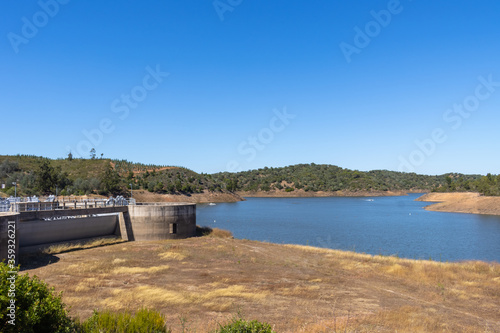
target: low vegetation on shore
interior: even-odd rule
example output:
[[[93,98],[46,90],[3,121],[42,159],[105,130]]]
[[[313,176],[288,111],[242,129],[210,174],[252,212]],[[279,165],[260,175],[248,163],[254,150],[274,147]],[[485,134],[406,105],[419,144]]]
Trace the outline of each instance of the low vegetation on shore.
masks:
[[[62,293],[62,301],[68,305],[70,315],[84,321],[93,316],[94,310],[116,313],[135,313],[145,308],[159,312],[172,332],[210,332],[220,329],[220,324],[231,323],[236,313],[240,313],[250,321],[267,322],[274,332],[372,332],[376,331],[421,332],[494,332],[500,330],[500,264],[473,261],[456,263],[413,260],[294,245],[282,245],[234,239],[226,232],[200,228],[198,237],[190,239],[123,243],[60,253],[40,254],[36,265],[23,269],[23,262],[21,257],[21,268],[31,276],[36,275]]]

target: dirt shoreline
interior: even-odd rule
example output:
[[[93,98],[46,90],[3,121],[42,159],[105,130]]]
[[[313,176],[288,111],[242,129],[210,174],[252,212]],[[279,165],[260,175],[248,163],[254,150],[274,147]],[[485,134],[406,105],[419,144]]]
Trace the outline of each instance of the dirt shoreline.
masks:
[[[133,197],[139,202],[179,202],[202,203],[219,203],[244,201],[246,197],[275,198],[289,198],[312,197],[371,197],[394,196],[404,196],[410,193],[425,193],[425,191],[418,190],[414,191],[320,191],[316,192],[308,191],[307,192],[301,189],[290,192],[280,191],[239,191],[234,193],[228,192],[212,192],[196,193],[187,195],[181,194],[161,194],[153,193],[143,190],[134,190]]]
[[[93,310],[134,311],[144,307],[161,311],[174,332],[208,332],[240,311],[249,321],[254,319],[270,323],[278,333],[362,332],[496,332],[500,331],[500,265],[496,263],[473,262],[445,263],[405,259],[294,245],[284,245],[237,239],[205,236],[179,240],[130,242],[21,259],[21,268],[26,261],[30,264],[23,271],[31,276],[36,275],[63,294],[62,299],[69,306],[70,314],[83,320],[91,316]],[[179,318],[186,318],[184,326]]]
[[[306,191],[302,190],[295,190],[290,192],[280,191],[254,191],[246,192],[240,191],[236,193],[242,197],[259,197],[263,198],[272,197],[290,197],[294,198],[301,197],[367,197],[398,196],[403,196],[409,193],[425,193],[425,191],[355,191],[322,191],[314,192],[310,191]]]
[[[500,215],[500,197],[483,196],[478,193],[470,192],[464,192],[460,193],[428,193],[416,199],[417,201],[430,202],[435,202],[435,203],[425,207],[426,210],[444,212],[464,213],[475,214],[496,215]]]
[[[138,190],[133,192],[133,197],[139,202],[178,202],[201,203],[227,203],[244,201],[245,197],[274,198],[329,197],[372,197],[395,196],[404,196],[410,193],[426,193],[422,191],[365,191],[307,192],[303,190],[296,190],[291,192],[277,191],[263,192],[265,191],[246,192],[240,191],[235,193],[227,192],[212,192],[198,193],[187,195],[173,194],[159,194],[153,193],[143,190]],[[478,193],[467,192],[455,193],[427,193],[416,199],[418,201],[429,202],[434,203],[425,207],[426,210],[444,212],[496,215],[500,215],[500,197],[493,197],[483,196]]]

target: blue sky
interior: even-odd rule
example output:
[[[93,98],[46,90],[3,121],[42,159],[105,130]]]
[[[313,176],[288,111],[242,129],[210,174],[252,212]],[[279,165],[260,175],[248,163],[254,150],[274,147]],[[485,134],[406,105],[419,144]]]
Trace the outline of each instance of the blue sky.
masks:
[[[325,163],[358,170],[386,169],[431,174],[450,172],[499,174],[498,144],[500,140],[500,48],[499,1],[400,1],[260,1],[238,0],[202,1],[95,1],[43,0],[17,2],[5,1],[0,4],[0,123],[3,142],[0,154],[34,154],[55,158],[67,156],[68,152],[86,157],[91,147],[106,157],[149,163],[184,166],[199,172],[231,171],[305,163]]]

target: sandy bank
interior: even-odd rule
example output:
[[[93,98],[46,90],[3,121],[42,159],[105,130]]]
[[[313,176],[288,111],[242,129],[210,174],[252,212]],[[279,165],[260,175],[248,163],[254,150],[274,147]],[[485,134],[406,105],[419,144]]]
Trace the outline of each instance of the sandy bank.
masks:
[[[416,200],[418,201],[431,202],[438,202],[428,206],[425,209],[433,211],[467,213],[477,214],[500,215],[500,197],[495,197],[483,196],[478,193],[467,192],[463,193],[432,193],[426,194]]]

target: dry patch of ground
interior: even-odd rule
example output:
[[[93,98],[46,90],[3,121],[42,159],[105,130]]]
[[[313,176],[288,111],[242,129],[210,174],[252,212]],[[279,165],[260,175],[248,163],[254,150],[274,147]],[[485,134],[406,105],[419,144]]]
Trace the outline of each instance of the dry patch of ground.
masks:
[[[500,215],[500,197],[483,196],[478,193],[466,192],[464,193],[429,193],[417,199],[419,201],[432,202],[436,202],[438,203],[426,207],[427,210],[447,212],[470,213],[477,214]]]
[[[110,236],[108,237],[97,237],[94,239],[89,239],[85,241],[75,241],[63,242],[50,245],[43,248],[43,253],[48,254],[55,254],[64,252],[68,252],[74,250],[78,250],[91,248],[126,242],[118,236]]]
[[[174,332],[207,332],[239,311],[247,318],[268,322],[279,332],[500,332],[500,264],[479,262],[449,263],[410,260],[294,245],[282,245],[212,236],[207,236],[187,239],[143,242],[130,242],[51,255],[52,263],[26,270],[31,275],[37,275],[58,291],[63,291],[63,301],[71,307],[70,313],[83,319],[89,317],[94,309],[135,310],[145,307],[156,309],[163,313]]]
[[[134,175],[137,175],[145,173],[146,171],[149,172],[158,172],[162,171],[167,170],[179,169],[179,167],[175,167],[171,166],[169,167],[151,168],[152,169],[142,170],[135,170],[133,171]],[[115,167],[114,163],[111,163],[113,167]]]

